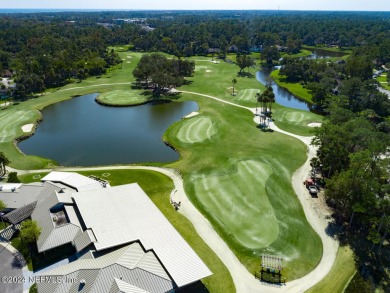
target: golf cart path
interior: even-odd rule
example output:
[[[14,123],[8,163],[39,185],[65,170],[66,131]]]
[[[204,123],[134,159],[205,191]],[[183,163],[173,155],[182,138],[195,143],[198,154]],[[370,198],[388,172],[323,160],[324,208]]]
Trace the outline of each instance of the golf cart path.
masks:
[[[185,192],[182,178],[176,170],[167,168],[140,166],[113,166],[95,167],[67,168],[63,167],[54,169],[58,171],[103,170],[111,169],[137,169],[150,170],[162,173],[169,177],[173,180],[176,191],[173,195],[173,198],[176,202],[181,201],[181,206],[179,212],[189,219],[201,237],[218,256],[228,269],[233,279],[237,293],[260,292],[303,292],[316,284],[324,278],[330,270],[335,260],[338,247],[338,242],[326,235],[325,230],[328,223],[326,219],[327,215],[322,208],[318,207],[315,203],[317,199],[312,199],[302,182],[304,181],[310,170],[310,159],[315,155],[316,151],[314,147],[310,145],[311,137],[298,136],[281,130],[271,121],[270,128],[281,133],[292,136],[300,140],[307,146],[308,154],[308,158],[304,164],[294,174],[292,178],[292,185],[301,203],[308,221],[321,238],[323,245],[323,255],[317,267],[307,275],[297,280],[289,282],[285,285],[279,286],[271,286],[265,285],[257,279],[245,268],[223,240],[216,232],[210,223],[195,207],[188,198]],[[181,92],[210,98],[226,104],[246,109],[255,115],[255,108],[251,108],[239,105],[211,96],[194,92],[182,91]],[[25,171],[17,170],[20,174],[27,173],[33,173],[47,171],[49,172],[53,170],[37,170]],[[257,124],[258,116],[254,116]]]

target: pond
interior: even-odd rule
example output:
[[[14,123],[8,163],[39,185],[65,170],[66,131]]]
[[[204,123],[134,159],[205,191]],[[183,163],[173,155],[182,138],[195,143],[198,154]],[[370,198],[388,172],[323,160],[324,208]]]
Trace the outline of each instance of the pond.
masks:
[[[311,55],[306,58],[313,59],[319,59],[336,57],[341,57],[345,55],[347,55],[346,54],[342,52],[338,52],[326,50],[320,49],[313,49]]]
[[[308,111],[310,111],[310,107],[306,102],[299,99],[290,93],[290,92],[274,83],[273,83],[272,87],[275,94],[275,99],[277,103],[286,107]],[[345,55],[345,53],[318,49],[312,50],[312,55],[303,58],[318,59],[334,57],[341,57]],[[262,70],[257,72],[256,75],[257,80],[263,84],[266,84],[269,77],[273,69],[263,68]]]
[[[274,82],[272,85],[273,91],[275,95],[275,99],[277,103],[283,106],[301,110],[310,111],[310,109],[307,103],[298,99],[288,91],[285,89],[281,87]],[[262,70],[257,72],[256,75],[257,80],[263,84],[267,84],[267,79],[272,71],[272,69],[267,68],[263,68]]]
[[[107,107],[97,104],[94,99],[98,94],[90,94],[48,106],[42,112],[44,119],[32,137],[19,143],[18,146],[24,153],[52,159],[64,166],[88,166],[151,162],[170,162],[179,159],[179,154],[162,142],[162,135],[170,125],[184,116],[198,109],[197,103],[191,101],[183,102],[158,103],[156,102],[134,107]]]

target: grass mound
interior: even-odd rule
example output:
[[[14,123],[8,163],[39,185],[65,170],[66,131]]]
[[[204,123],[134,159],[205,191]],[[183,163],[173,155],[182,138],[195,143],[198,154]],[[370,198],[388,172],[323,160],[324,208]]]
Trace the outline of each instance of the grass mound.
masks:
[[[314,135],[314,129],[308,126],[309,123],[322,123],[323,117],[314,113],[306,111],[283,107],[279,107],[275,104],[275,111],[273,111],[272,117],[278,127],[286,131],[300,135],[309,136]]]
[[[243,246],[252,249],[258,249],[270,245],[277,237],[279,232],[279,228],[274,210],[268,198],[265,188],[266,183],[269,177],[273,172],[273,168],[264,163],[252,160],[239,162],[235,173],[221,176],[214,174],[202,177],[194,181],[195,191],[204,206],[213,211],[215,219],[224,226],[228,233],[233,235],[236,240]]]
[[[237,98],[240,100],[251,102],[256,102],[257,98],[256,99],[256,94],[260,92],[260,90],[258,89],[242,89],[244,90],[240,90],[237,94]]]
[[[32,111],[28,111],[16,110],[18,108],[14,107],[6,111],[0,111],[0,119],[2,127],[0,129],[0,142],[6,142],[12,140],[19,135],[23,134],[21,127],[36,117],[38,115]]]
[[[208,140],[217,133],[217,129],[211,118],[207,117],[193,117],[195,118],[188,119],[183,123],[177,134],[177,138],[184,143],[198,143],[203,141]]]
[[[142,96],[139,91],[129,90],[117,90],[109,92],[108,92],[101,95],[97,98],[97,101],[102,104],[116,106],[126,106],[137,105],[142,104],[148,101],[148,97],[146,96]]]

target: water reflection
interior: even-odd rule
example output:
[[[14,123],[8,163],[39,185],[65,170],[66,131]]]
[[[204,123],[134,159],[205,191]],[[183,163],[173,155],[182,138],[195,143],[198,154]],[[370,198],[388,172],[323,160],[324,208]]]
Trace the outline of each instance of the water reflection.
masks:
[[[51,105],[43,110],[44,121],[40,124],[34,136],[20,143],[19,148],[25,153],[53,159],[63,166],[75,166],[80,165],[84,166],[152,162],[169,162],[179,159],[179,154],[172,149],[166,146],[162,140],[162,135],[170,125],[189,113],[198,109],[198,105],[194,102],[153,103],[135,107],[107,107],[97,104],[94,100],[97,94],[91,94]]]
[[[275,95],[275,99],[277,103],[286,107],[288,107],[303,110],[310,111],[310,109],[307,103],[303,101],[300,100],[293,95],[285,89],[279,86],[275,83],[272,83],[272,87]],[[256,75],[257,80],[263,84],[266,84],[270,74],[273,70],[268,68],[263,68],[262,70],[257,72]]]

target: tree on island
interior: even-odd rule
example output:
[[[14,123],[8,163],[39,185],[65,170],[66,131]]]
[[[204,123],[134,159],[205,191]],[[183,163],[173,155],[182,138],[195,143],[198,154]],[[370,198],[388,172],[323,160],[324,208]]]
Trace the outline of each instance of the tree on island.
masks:
[[[137,66],[133,71],[133,74],[138,84],[148,88],[153,88],[153,94],[158,97],[161,95],[162,91],[166,90],[170,88],[182,85],[185,81],[184,77],[192,76],[195,66],[194,62],[178,59],[167,59],[164,55],[157,53],[143,55]]]

